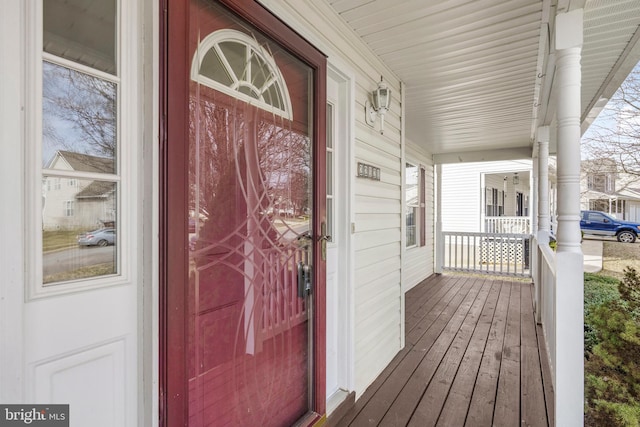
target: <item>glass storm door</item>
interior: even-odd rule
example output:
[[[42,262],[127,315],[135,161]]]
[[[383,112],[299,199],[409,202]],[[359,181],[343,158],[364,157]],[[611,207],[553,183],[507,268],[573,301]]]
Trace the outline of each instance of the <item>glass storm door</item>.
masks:
[[[322,268],[318,252],[321,240],[315,237],[323,207],[316,203],[317,179],[314,175],[318,160],[314,154],[317,143],[314,93],[316,74],[313,68],[216,2],[192,0],[188,14],[188,83],[186,90],[187,113],[185,135],[187,139],[185,190],[181,215],[186,221],[183,244],[188,247],[184,281],[179,286],[183,286],[184,376],[186,398],[183,406],[190,426],[288,426],[319,409],[314,405],[314,341],[313,290],[317,268]],[[169,359],[167,368],[170,372],[175,361]]]

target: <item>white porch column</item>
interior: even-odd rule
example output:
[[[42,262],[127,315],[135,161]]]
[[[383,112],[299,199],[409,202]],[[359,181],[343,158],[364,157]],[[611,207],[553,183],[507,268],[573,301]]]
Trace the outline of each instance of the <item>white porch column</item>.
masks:
[[[537,232],[539,242],[544,240],[546,244],[549,242],[550,222],[549,187],[549,170],[548,166],[549,160],[549,126],[542,126],[538,128],[537,136],[538,140],[538,228]]]
[[[540,277],[539,268],[539,257],[537,233],[538,227],[538,201],[539,159],[537,153],[537,143],[534,147],[534,151],[531,178],[530,198],[531,202],[530,225],[530,232],[531,238],[529,243],[530,247],[529,253],[530,259],[530,270],[534,285],[534,313],[538,313],[539,304],[538,293]]]
[[[583,426],[584,388],[583,348],[584,344],[583,291],[583,255],[581,250],[580,215],[580,131],[581,48],[583,40],[583,9],[578,9],[570,12],[559,14],[556,21],[557,117],[557,151],[558,217],[556,269],[555,322],[556,331],[555,336],[556,360],[552,361],[555,373],[555,423],[559,426]]]
[[[442,229],[442,164],[436,164],[436,213],[435,236],[436,237],[435,260],[434,272],[437,274],[442,274],[445,247]]]
[[[530,216],[531,220],[531,226],[530,233],[535,236],[537,235],[538,223],[538,192],[539,170],[539,165],[538,167],[539,159],[537,156],[534,156],[533,159],[531,178],[530,201],[531,199],[531,212]]]
[[[538,203],[537,206],[537,230],[535,230],[536,239],[536,243],[542,245],[548,245],[549,241],[550,228],[549,177],[549,126],[540,126],[537,132],[538,149],[537,168],[538,173],[537,194]],[[542,320],[542,275],[540,270],[542,261],[538,259],[536,274],[537,276],[534,281],[535,308],[536,322],[541,324]],[[536,253],[539,253],[536,247]]]

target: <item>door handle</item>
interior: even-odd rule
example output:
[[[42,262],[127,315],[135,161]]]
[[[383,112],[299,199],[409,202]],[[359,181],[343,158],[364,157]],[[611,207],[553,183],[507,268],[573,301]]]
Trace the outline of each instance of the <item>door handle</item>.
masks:
[[[300,260],[297,265],[297,289],[299,298],[304,298],[311,293],[311,267],[307,264],[305,264]]]
[[[327,235],[327,227],[326,222],[322,222],[321,225],[321,234],[318,238],[321,244],[321,250],[322,260],[326,262],[327,256],[327,242],[332,240],[331,239],[331,235]]]

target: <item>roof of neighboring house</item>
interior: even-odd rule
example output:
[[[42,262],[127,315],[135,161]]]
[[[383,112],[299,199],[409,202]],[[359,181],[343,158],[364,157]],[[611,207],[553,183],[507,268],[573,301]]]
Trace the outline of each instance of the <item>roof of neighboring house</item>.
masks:
[[[76,195],[76,198],[80,199],[93,198],[105,198],[110,196],[115,192],[116,184],[113,182],[97,181],[93,181]]]
[[[49,166],[53,164],[60,155],[75,171],[107,173],[115,173],[114,160],[110,158],[101,157],[64,150],[59,150],[50,163]]]
[[[617,193],[618,198],[622,198],[630,200],[640,200],[640,189],[634,188],[627,188],[622,190]]]
[[[619,191],[609,194],[602,192],[591,190],[589,190],[583,193],[583,197],[590,199],[609,199],[613,200],[620,199],[637,201],[640,200],[640,189],[625,188]]]

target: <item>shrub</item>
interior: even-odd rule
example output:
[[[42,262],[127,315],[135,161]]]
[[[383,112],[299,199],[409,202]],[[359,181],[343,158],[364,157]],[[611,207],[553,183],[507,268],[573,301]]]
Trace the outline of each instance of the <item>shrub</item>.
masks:
[[[618,288],[619,280],[611,277],[597,275],[589,273],[585,273],[584,278],[584,310],[585,324],[584,328],[585,338],[585,357],[589,358],[593,348],[598,342],[597,332],[590,318],[592,312],[599,306],[612,300],[620,300],[620,295]]]
[[[585,396],[587,401],[586,418],[589,423],[600,426],[640,426],[640,361],[636,359],[640,351],[640,326],[638,314],[640,310],[640,277],[635,269],[627,267],[624,272],[624,279],[618,284],[619,299],[603,296],[604,301],[599,305],[593,305],[589,308],[588,321],[596,332],[597,343],[592,347],[592,352],[586,363],[586,381]]]

